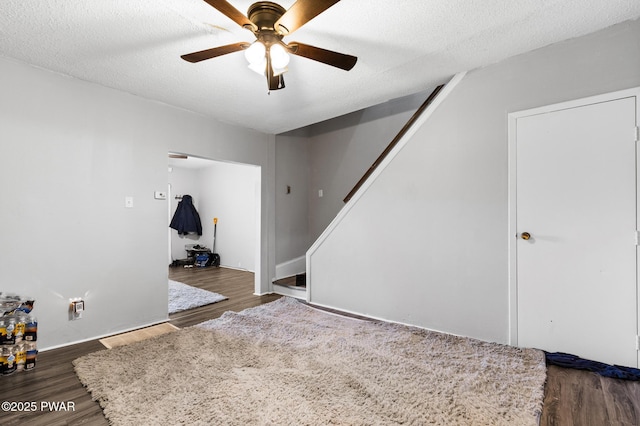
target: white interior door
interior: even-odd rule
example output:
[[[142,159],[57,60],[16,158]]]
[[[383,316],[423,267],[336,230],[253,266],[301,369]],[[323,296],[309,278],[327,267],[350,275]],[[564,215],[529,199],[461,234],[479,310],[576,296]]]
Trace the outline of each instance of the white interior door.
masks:
[[[581,105],[558,106],[556,110],[517,117],[516,122],[516,221],[517,339],[518,346],[571,353],[586,358],[619,365],[638,366],[636,343],[638,320],[637,314],[636,195],[636,96]],[[527,240],[521,238],[526,231],[531,237]]]

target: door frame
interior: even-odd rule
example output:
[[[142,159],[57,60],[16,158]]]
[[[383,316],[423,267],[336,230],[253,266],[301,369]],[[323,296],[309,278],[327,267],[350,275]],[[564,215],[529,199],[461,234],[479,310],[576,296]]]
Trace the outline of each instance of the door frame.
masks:
[[[517,258],[517,171],[516,167],[517,161],[517,120],[520,118],[568,109],[626,98],[635,97],[636,103],[636,171],[640,163],[637,146],[638,140],[637,130],[640,123],[640,87],[587,97],[525,110],[508,113],[508,247],[508,287],[509,325],[508,336],[510,345],[518,346],[518,311]],[[640,316],[637,309],[640,305],[640,296],[637,290],[636,311],[636,333],[640,332]],[[636,247],[636,288],[638,288],[639,267],[640,263],[639,251]],[[636,196],[636,229],[640,228],[637,217],[640,213],[640,197]],[[640,187],[640,178],[636,172],[636,195]]]

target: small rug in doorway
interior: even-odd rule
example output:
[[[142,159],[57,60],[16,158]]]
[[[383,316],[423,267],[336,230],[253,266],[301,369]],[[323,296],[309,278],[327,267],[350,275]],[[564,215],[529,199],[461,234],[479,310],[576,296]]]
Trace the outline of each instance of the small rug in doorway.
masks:
[[[180,282],[169,280],[169,292],[168,296],[169,300],[169,314],[171,314],[198,307],[215,303],[229,298],[220,294],[195,287]]]
[[[141,341],[164,334],[178,330],[179,328],[167,322],[124,333],[119,334],[98,340],[108,349],[125,345],[132,343]]]
[[[237,313],[228,311],[219,318],[152,339],[118,348],[91,353],[73,361],[76,374],[102,408],[111,425],[134,426],[166,424],[219,425],[413,425],[470,426],[538,426],[542,407],[546,370],[543,352],[491,343],[395,324],[350,319],[318,310],[284,296],[276,301]]]

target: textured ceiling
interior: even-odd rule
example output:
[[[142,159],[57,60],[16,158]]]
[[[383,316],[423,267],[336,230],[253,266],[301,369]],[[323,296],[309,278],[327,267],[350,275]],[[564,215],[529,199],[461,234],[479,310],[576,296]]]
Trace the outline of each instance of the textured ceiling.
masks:
[[[342,0],[283,40],[300,42],[357,56],[358,64],[348,72],[300,57],[292,57],[285,79],[286,89],[268,93],[265,79],[248,69],[244,55],[238,52],[195,64],[183,61],[179,55],[240,41],[253,41],[254,36],[201,0],[111,0],[96,2],[81,0],[1,0],[0,5],[0,55],[113,88],[204,114],[221,121],[270,133],[279,133],[298,128],[402,96],[428,89],[460,71],[469,70],[556,42],[585,34],[640,16],[640,0],[397,0]],[[231,4],[245,13],[252,1],[230,0]],[[281,0],[280,5],[289,9],[294,0]]]

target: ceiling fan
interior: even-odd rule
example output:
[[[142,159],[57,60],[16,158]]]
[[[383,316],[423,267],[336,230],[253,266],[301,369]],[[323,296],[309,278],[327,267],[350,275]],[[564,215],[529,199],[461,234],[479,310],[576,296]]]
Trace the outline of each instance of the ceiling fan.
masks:
[[[309,21],[341,0],[298,0],[287,10],[275,3],[266,1],[256,2],[250,6],[246,16],[225,0],[203,0],[207,3],[244,28],[250,30],[257,39],[254,43],[240,42],[183,55],[180,57],[189,62],[194,63],[239,51],[244,50],[251,69],[266,76],[269,90],[277,90],[285,87],[283,73],[287,71],[289,54],[300,56],[342,69],[347,71],[353,68],[357,61],[357,57],[328,50],[297,42],[284,43],[283,37],[288,36]]]

